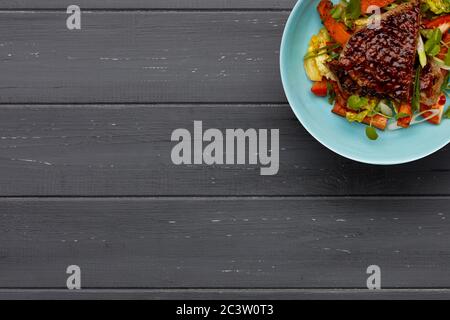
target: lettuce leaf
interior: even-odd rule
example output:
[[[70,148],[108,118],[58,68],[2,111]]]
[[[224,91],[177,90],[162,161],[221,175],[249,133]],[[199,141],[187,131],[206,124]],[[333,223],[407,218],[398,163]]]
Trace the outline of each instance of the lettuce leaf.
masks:
[[[450,0],[426,0],[426,3],[429,7],[432,12],[436,14],[449,13],[450,13]]]

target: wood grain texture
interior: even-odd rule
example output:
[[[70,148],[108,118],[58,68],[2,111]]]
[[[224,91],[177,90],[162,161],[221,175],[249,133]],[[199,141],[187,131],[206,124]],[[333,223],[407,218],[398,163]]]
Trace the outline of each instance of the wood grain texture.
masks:
[[[73,31],[66,30],[66,12],[46,12],[9,11],[0,13],[0,18],[5,27],[0,30],[0,59],[2,74],[0,81],[0,103],[57,103],[186,102],[286,102],[279,75],[278,58],[281,35],[288,12],[148,12],[144,11],[108,12],[87,12],[83,14],[82,29]]]
[[[351,300],[374,300],[378,299],[399,300],[425,300],[429,299],[436,300],[448,300],[450,297],[450,289],[394,289],[374,290],[352,289],[127,289],[84,289],[80,290],[50,289],[10,289],[0,290],[0,299],[16,299],[21,300],[33,299],[66,300],[89,299],[128,300],[135,299],[144,300],[148,299],[159,300],[236,300],[240,299],[251,300]]]
[[[336,155],[315,141],[300,125],[287,105],[250,106],[246,105],[216,105],[194,106],[190,105],[116,106],[34,106],[0,106],[0,196],[25,196],[29,195],[48,196],[74,195],[83,196],[108,196],[135,195],[144,196],[167,195],[263,195],[268,196],[291,195],[450,195],[450,154],[446,148],[424,159],[413,163],[395,166],[376,166],[361,164]],[[177,142],[171,142],[171,133],[178,128],[185,128],[193,133],[193,120],[202,120],[204,129],[217,128],[223,131],[227,128],[280,129],[280,169],[276,176],[260,176],[260,165],[173,165],[170,153]],[[389,134],[384,134],[377,143],[389,143]],[[362,125],[360,139],[365,139],[364,130]]]
[[[0,9],[64,9],[68,6],[76,3],[83,9],[256,9],[260,10],[269,9],[291,9],[295,4],[297,0],[79,0],[75,1],[65,0],[2,0],[0,3]]]
[[[66,272],[67,265],[76,264],[82,268],[82,287],[87,288],[343,288],[366,288],[366,267],[375,263],[382,268],[382,288],[448,288],[450,284],[450,236],[449,197],[415,198],[313,198],[279,198],[238,199],[234,198],[199,198],[43,199],[1,199],[0,204],[2,222],[0,229],[1,256],[0,263],[0,288],[65,288]]]

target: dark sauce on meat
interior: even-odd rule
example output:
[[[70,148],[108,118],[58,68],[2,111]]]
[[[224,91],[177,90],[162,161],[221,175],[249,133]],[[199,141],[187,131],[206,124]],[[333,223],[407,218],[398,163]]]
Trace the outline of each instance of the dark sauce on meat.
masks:
[[[392,98],[399,101],[410,101],[411,97],[414,78],[414,66],[420,21],[420,11],[418,2],[410,2],[402,5],[382,15],[380,27],[371,29],[367,27],[360,29],[350,38],[337,62],[331,63],[330,67],[339,80],[342,90],[348,93],[356,93],[384,98]]]

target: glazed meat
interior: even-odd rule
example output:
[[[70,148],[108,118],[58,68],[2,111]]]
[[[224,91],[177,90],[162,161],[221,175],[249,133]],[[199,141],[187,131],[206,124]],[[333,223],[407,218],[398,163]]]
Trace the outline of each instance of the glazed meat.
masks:
[[[345,95],[357,93],[382,98],[390,98],[400,101],[410,102],[414,78],[414,66],[420,21],[420,10],[418,0],[400,5],[394,9],[381,15],[381,22],[379,27],[365,27],[356,31],[347,42],[338,60],[329,64],[330,69],[334,72],[339,81],[340,88]]]

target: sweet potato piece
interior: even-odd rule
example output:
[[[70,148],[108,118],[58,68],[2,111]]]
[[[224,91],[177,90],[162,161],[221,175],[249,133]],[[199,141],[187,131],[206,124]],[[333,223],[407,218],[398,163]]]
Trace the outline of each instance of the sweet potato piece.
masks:
[[[397,124],[397,125],[402,127],[404,128],[408,128],[412,119],[412,107],[410,103],[401,103],[398,112],[402,114],[408,114],[409,116],[398,119]]]
[[[362,122],[369,125],[372,124],[372,126],[377,128],[381,130],[385,129],[387,125],[387,118],[384,117],[380,115],[376,115],[372,117],[365,117],[364,121]],[[336,102],[332,110],[332,112],[340,116],[345,117],[348,112],[356,114],[357,113],[343,106],[337,102]]]
[[[325,27],[328,31],[331,37],[337,42],[342,45],[345,45],[350,37],[350,33],[347,32],[346,26],[342,23],[338,22],[331,16],[330,12],[333,6],[332,2],[328,0],[321,0],[317,8],[321,19]]]
[[[367,11],[368,7],[372,5],[377,6],[381,8],[386,6],[394,2],[396,0],[361,0],[361,12],[363,13],[367,13]]]

